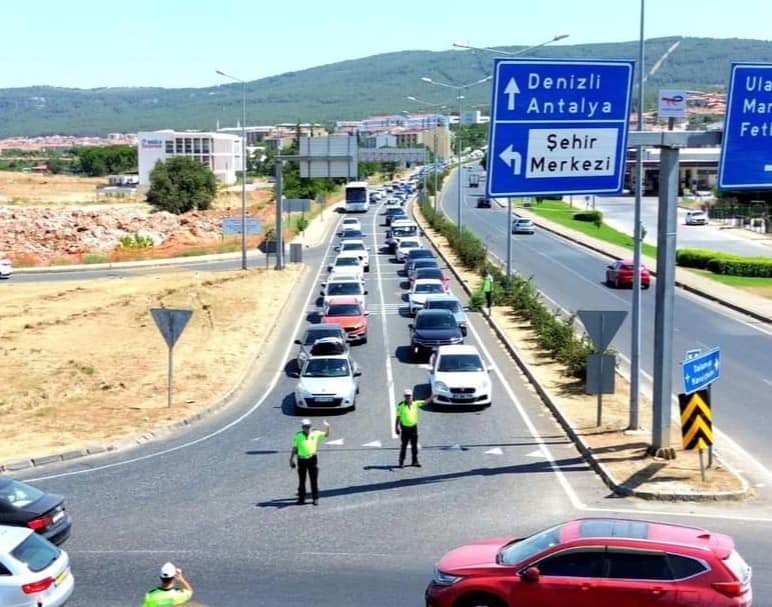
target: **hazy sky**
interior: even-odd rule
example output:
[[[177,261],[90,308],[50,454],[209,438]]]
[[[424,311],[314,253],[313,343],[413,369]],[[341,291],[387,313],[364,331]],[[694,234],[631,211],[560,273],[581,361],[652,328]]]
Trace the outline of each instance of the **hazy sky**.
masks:
[[[375,54],[409,49],[448,50],[455,41],[481,46],[538,44],[561,32],[571,35],[559,45],[634,40],[638,39],[640,0],[160,0],[132,0],[123,3],[106,0],[6,0],[0,6],[3,58],[0,73],[0,88],[43,84],[68,87],[135,86],[199,87],[225,82],[214,73],[217,68],[247,80]],[[772,2],[768,0],[646,0],[646,38],[679,35],[702,37],[772,39]]]

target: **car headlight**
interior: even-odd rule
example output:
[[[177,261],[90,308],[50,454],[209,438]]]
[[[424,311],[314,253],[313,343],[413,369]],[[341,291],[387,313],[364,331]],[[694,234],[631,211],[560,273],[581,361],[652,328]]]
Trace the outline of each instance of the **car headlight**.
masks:
[[[456,576],[442,572],[435,566],[433,571],[432,580],[435,584],[443,586],[447,586],[452,585],[463,579],[462,576]]]
[[[435,383],[435,389],[439,392],[448,392],[449,390],[448,385],[443,382],[439,381]]]

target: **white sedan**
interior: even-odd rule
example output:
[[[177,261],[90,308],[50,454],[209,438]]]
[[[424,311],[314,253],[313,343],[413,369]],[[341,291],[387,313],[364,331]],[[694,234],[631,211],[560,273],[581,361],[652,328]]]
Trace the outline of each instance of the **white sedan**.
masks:
[[[10,259],[4,258],[0,258],[0,278],[9,278],[13,273],[13,268]]]
[[[361,256],[352,251],[340,252],[333,262],[328,268],[328,272],[330,272],[330,279],[333,275],[356,274],[360,281],[364,281],[364,262]]]
[[[432,403],[439,405],[465,405],[490,406],[492,401],[492,387],[489,375],[490,368],[485,364],[476,347],[469,345],[448,345],[439,347],[428,365],[423,366],[428,370],[431,387]]]
[[[342,220],[339,231],[348,230],[355,230],[362,231],[362,227],[361,223],[358,218],[351,217],[347,217]]]
[[[438,279],[416,279],[408,295],[409,313],[412,317],[418,311],[424,308],[427,297],[434,295],[446,294],[445,286],[442,281]]]
[[[421,242],[417,239],[409,238],[405,238],[400,240],[395,250],[395,257],[398,262],[403,263],[407,254],[411,249],[418,248],[422,248]]]

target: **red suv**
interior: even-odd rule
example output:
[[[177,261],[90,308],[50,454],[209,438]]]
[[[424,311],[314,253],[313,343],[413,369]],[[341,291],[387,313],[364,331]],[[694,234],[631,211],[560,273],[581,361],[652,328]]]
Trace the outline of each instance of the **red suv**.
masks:
[[[655,522],[635,520],[588,518],[567,522],[539,532],[529,537],[485,540],[457,548],[446,554],[438,563],[425,593],[426,607],[505,607],[511,605],[534,607],[672,606],[750,607],[752,600],[751,569],[737,552],[731,537],[698,528]]]

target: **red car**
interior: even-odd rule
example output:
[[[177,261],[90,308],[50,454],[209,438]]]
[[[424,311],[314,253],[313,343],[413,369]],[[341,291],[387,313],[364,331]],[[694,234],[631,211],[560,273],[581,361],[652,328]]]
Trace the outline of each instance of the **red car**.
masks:
[[[322,313],[321,323],[328,323],[337,324],[343,328],[349,342],[356,342],[367,343],[368,318],[367,320],[368,313],[362,306],[355,297],[345,296],[330,297]]]
[[[628,259],[626,260],[619,260],[607,266],[606,271],[606,284],[618,288],[626,286],[633,287],[633,261]],[[641,286],[644,289],[648,289],[650,285],[650,274],[648,269],[642,263],[640,268]]]
[[[674,606],[749,607],[752,601],[751,569],[737,552],[731,537],[698,528],[641,520],[589,518],[570,521],[539,532],[529,537],[485,540],[457,548],[446,554],[438,563],[425,593],[426,607],[505,607],[509,606],[548,607],[619,607]]]

